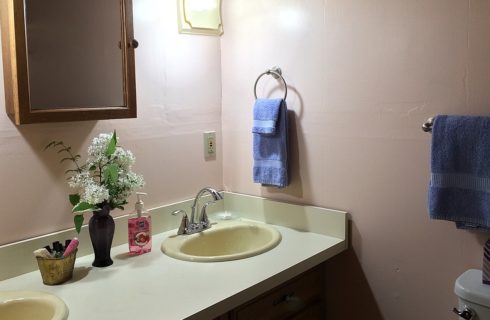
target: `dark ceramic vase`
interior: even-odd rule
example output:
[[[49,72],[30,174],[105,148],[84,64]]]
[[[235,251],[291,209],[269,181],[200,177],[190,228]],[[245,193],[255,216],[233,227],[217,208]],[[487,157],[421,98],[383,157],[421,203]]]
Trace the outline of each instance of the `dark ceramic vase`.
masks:
[[[115,227],[114,221],[110,213],[110,207],[106,205],[98,211],[94,211],[89,223],[89,232],[95,256],[94,260],[92,264],[95,267],[106,267],[112,265],[113,261],[110,256]]]

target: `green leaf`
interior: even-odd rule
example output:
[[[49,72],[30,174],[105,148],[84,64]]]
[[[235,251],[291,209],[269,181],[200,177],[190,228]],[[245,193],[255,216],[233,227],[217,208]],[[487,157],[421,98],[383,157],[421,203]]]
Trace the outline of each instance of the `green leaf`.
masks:
[[[84,217],[83,215],[79,214],[78,214],[74,216],[74,220],[75,228],[78,234],[80,233],[82,225],[83,225]]]
[[[60,163],[64,163],[62,162],[67,161],[69,160],[75,162],[75,158],[69,157],[64,157],[66,158],[62,158],[60,161]]]
[[[74,155],[70,158],[73,162],[75,162],[81,158],[82,157],[78,154]]]
[[[93,171],[97,169],[97,166],[96,165],[92,165],[89,169],[89,171]]]
[[[69,196],[69,200],[72,205],[75,206],[80,202],[80,195],[78,194],[70,194]]]
[[[71,148],[72,147],[67,147],[59,149],[57,153],[60,154],[58,153],[66,152],[70,152]]]
[[[51,141],[51,142],[47,144],[44,148],[44,150],[45,150],[51,147],[54,147],[56,143],[56,141]]]
[[[104,168],[103,175],[103,180],[112,183],[110,182],[114,183],[117,182],[118,176],[118,166],[115,164],[109,164]]]
[[[108,158],[109,157],[114,153],[116,149],[117,141],[116,131],[114,130],[112,137],[109,143],[105,152],[105,154]]]
[[[80,202],[74,206],[72,210],[72,212],[82,212],[92,210],[96,209],[95,208],[94,206],[86,202]]]

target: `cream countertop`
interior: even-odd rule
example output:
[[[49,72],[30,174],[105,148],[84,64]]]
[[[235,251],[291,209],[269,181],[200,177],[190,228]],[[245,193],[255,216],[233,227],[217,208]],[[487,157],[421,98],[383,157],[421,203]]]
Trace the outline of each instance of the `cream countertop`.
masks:
[[[0,290],[40,290],[54,293],[64,300],[70,311],[70,320],[87,319],[109,320],[134,319],[143,316],[148,319],[158,319],[211,318],[221,314],[297,275],[343,250],[345,246],[343,239],[307,232],[303,232],[280,226],[274,226],[282,233],[282,241],[276,248],[257,256],[245,259],[225,262],[209,263],[188,262],[174,259],[163,254],[160,250],[160,244],[166,237],[175,234],[175,230],[170,231],[154,236],[152,252],[141,256],[131,257],[127,254],[128,248],[126,244],[113,248],[112,253],[114,265],[106,268],[91,268],[92,255],[78,258],[75,267],[74,279],[70,282],[57,286],[43,286],[39,271],[32,272],[0,282]]]
[[[192,199],[151,209],[153,224],[153,252],[132,258],[128,255],[127,234],[127,216],[117,217],[114,243],[123,244],[112,248],[113,265],[106,268],[95,268],[91,266],[93,255],[86,255],[91,251],[87,228],[82,228],[79,251],[73,280],[58,286],[44,286],[32,255],[33,250],[53,241],[69,237],[73,230],[67,230],[6,245],[0,247],[0,280],[0,290],[40,290],[54,293],[65,301],[70,310],[70,320],[85,319],[107,320],[112,319],[122,320],[139,318],[143,315],[148,319],[212,319],[296,276],[346,249],[347,245],[347,212],[311,206],[290,204],[242,194],[224,192],[224,201],[219,201],[209,213],[211,220],[218,221],[223,214],[259,222],[266,222],[277,228],[282,234],[282,240],[278,246],[260,255],[236,261],[202,263],[177,260],[163,254],[160,250],[160,245],[165,238],[176,233],[176,228],[180,222],[180,217],[174,217],[169,213],[180,208],[189,209]]]

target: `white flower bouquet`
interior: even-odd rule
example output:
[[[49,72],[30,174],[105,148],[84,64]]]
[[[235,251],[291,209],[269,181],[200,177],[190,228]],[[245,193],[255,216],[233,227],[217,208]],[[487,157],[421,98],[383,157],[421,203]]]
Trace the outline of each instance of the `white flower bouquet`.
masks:
[[[80,155],[72,153],[71,147],[67,146],[61,141],[52,141],[45,148],[53,148],[58,149],[58,153],[66,153],[67,157],[63,158],[60,162],[71,161],[75,164],[76,168],[65,171],[68,174],[73,174],[68,180],[69,186],[77,190],[77,193],[68,195],[70,202],[73,206],[72,210],[75,214],[74,221],[77,232],[79,233],[84,220],[83,213],[87,211],[97,211],[108,205],[112,209],[118,208],[124,209],[123,205],[127,204],[127,199],[134,190],[143,187],[144,181],[142,176],[132,172],[131,167],[135,163],[135,158],[130,150],[125,150],[119,146],[115,130],[112,134],[102,134],[94,138],[88,149],[88,157],[85,164],[79,166]]]

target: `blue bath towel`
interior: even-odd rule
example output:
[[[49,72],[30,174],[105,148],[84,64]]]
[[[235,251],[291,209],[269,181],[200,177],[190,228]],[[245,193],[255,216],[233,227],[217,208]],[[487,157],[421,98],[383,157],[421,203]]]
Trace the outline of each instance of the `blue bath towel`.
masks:
[[[283,99],[257,99],[254,106],[253,113],[253,127],[252,132],[256,133],[260,133],[273,134],[276,130],[276,126],[281,106]]]
[[[288,177],[288,121],[287,108],[285,102],[281,99],[258,99],[255,104],[254,109],[254,123],[252,131],[253,137],[253,156],[254,160],[253,175],[254,182],[277,187],[282,188],[287,186],[289,182]]]
[[[429,213],[431,218],[454,221],[458,229],[470,229],[490,232],[490,118],[486,117],[460,116],[436,116],[433,127],[432,134],[431,177],[429,188]]]

